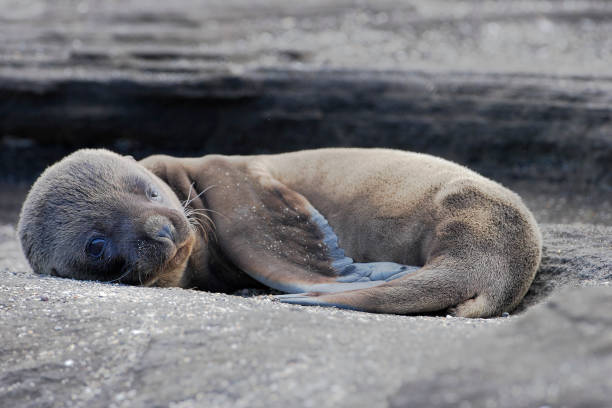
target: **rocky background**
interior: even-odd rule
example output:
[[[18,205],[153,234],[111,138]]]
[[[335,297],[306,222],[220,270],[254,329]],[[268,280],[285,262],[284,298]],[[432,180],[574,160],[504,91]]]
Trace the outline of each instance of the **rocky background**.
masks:
[[[278,0],[179,0],[167,3],[152,0],[48,1],[0,0],[0,406],[251,407],[289,406],[404,407],[609,407],[612,393],[612,319],[612,49],[612,3],[599,1],[437,0],[420,1]],[[138,157],[158,152],[180,155],[265,153],[325,146],[384,146],[432,153],[465,164],[519,192],[540,222],[545,244],[542,267],[526,299],[510,317],[489,320],[379,315],[277,304],[247,291],[233,296],[175,289],[139,288],[38,277],[28,268],[13,233],[18,211],[29,184],[50,163],[79,147],[105,147]]]

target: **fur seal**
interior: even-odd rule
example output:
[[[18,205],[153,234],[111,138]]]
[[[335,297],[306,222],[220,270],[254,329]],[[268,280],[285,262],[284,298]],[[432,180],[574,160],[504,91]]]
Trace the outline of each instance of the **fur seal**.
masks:
[[[231,292],[241,288],[266,286],[288,293],[276,297],[283,302],[307,305],[333,306],[371,312],[405,314],[450,313],[465,317],[490,317],[512,310],[525,295],[539,266],[541,255],[541,236],[534,218],[517,194],[460,165],[424,154],[385,149],[333,148],[269,155],[247,156],[208,155],[200,158],[178,158],[156,154],[139,162],[106,150],[80,149],[47,169],[32,186],[21,211],[18,232],[24,253],[35,272],[81,279]]]

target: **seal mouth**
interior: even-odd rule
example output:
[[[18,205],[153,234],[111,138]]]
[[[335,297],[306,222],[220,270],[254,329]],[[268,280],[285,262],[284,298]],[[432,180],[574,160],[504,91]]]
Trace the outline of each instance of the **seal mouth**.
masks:
[[[174,286],[178,286],[181,279],[190,256],[195,242],[195,234],[191,234],[180,244],[176,245],[176,251],[168,259],[143,285],[146,286],[159,286],[163,287]]]
[[[183,263],[188,256],[190,255],[192,246],[192,239],[187,239],[184,243],[177,247],[175,254],[168,260],[167,264],[171,266],[177,266]]]

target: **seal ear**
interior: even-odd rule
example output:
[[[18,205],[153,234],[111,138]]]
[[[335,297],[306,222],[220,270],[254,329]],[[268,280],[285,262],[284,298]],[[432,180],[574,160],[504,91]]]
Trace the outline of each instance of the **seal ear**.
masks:
[[[216,226],[216,234],[221,251],[237,266],[258,281],[272,288],[289,293],[318,292],[338,292],[375,286],[400,277],[418,268],[388,262],[366,263],[354,263],[338,246],[338,239],[325,219],[310,203],[306,198],[277,180],[261,165],[220,158],[210,161],[203,174],[209,187],[205,195],[205,202],[211,210],[211,215]]]
[[[177,159],[170,156],[162,155],[152,155],[138,162],[165,183],[165,187],[174,194],[181,203],[185,203],[188,201],[196,208],[203,208],[204,206],[200,197],[196,195],[193,182],[183,166],[177,164]]]

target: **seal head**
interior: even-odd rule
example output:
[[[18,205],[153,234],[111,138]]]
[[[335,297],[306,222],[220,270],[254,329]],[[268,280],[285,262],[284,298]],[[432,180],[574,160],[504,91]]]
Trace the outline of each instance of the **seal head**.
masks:
[[[32,187],[23,205],[18,226],[18,234],[25,254],[34,271],[43,274],[80,279],[162,286],[177,285],[185,269],[196,238],[195,234],[175,193],[159,178],[134,160],[103,149],[84,149],[74,153],[46,169]]]

